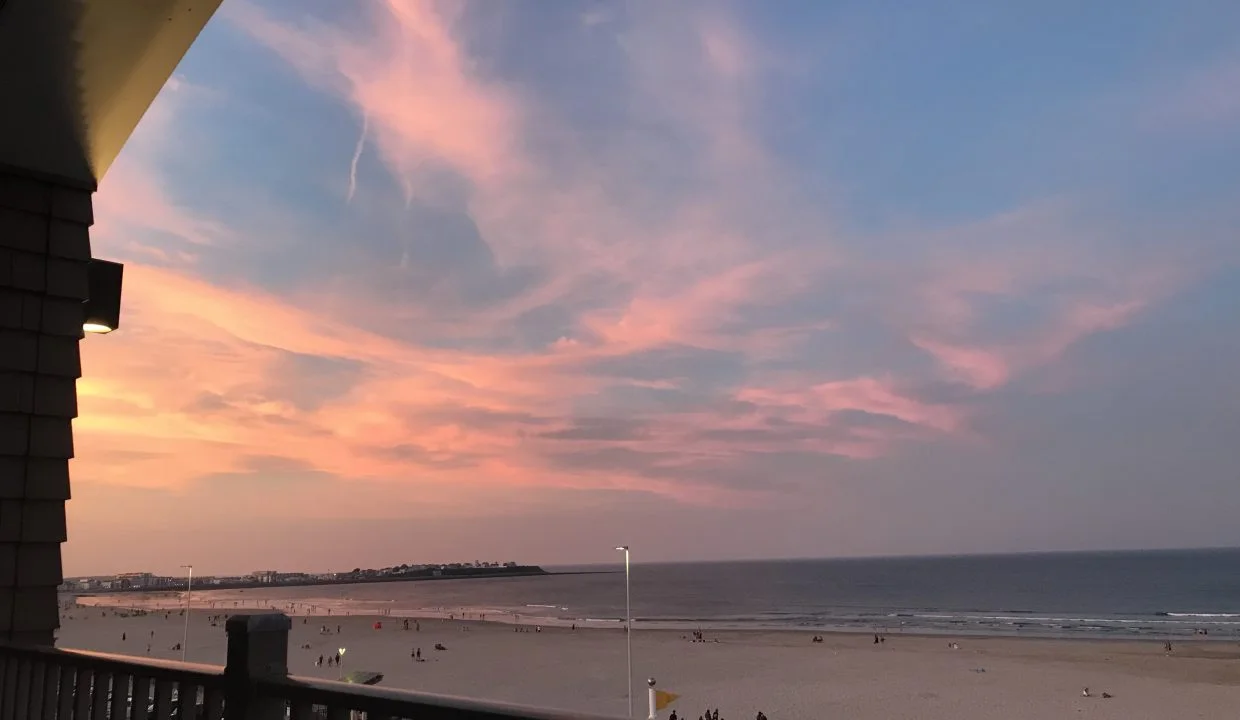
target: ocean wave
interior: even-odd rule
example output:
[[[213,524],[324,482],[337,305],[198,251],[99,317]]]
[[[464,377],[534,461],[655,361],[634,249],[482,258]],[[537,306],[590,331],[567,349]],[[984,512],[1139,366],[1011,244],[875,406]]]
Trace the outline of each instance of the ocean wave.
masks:
[[[1160,616],[1171,617],[1196,618],[1240,618],[1240,613],[1186,613],[1167,612],[1163,613],[1156,613]]]
[[[1098,623],[1132,625],[1164,624],[1169,625],[1181,625],[1185,622],[1181,620],[1158,620],[1147,618],[1120,618],[1072,617],[1017,615],[945,615],[937,614],[933,615],[915,615],[917,619],[945,620],[957,622],[980,621],[1009,621],[1055,623],[1069,623],[1075,625],[1094,624]],[[1158,613],[1162,617],[1175,617],[1240,618],[1240,614],[1190,614]],[[1224,622],[1215,620],[1203,624],[1240,625],[1240,622]]]

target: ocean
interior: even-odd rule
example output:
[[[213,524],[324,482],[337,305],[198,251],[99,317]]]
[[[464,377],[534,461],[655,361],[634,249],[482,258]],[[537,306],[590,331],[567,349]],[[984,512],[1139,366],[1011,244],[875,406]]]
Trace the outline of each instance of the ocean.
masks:
[[[1210,639],[1240,637],[1240,549],[900,558],[634,564],[631,570],[632,610],[636,626],[693,629],[737,628],[872,632],[1150,638],[1192,636],[1204,630]],[[195,592],[194,605],[227,609],[260,606],[303,611],[311,605],[338,613],[404,616],[485,616],[489,620],[551,625],[613,626],[624,618],[625,581],[622,566],[547,569],[554,571],[607,571],[517,578],[436,581]]]

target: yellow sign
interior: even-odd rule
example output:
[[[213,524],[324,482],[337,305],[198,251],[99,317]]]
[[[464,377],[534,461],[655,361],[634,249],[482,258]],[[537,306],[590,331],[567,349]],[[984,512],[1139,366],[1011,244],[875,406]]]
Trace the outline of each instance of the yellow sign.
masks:
[[[655,707],[657,711],[665,708],[679,698],[680,695],[660,690],[655,691]]]

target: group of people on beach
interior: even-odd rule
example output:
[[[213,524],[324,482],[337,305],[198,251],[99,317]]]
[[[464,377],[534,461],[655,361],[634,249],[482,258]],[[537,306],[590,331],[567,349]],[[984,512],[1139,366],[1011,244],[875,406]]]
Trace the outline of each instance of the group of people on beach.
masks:
[[[178,642],[168,648],[172,651],[179,652],[182,648],[182,644]],[[121,642],[127,642],[127,632],[121,632]],[[152,647],[149,641],[146,646],[146,652],[149,656]],[[152,640],[155,636],[155,631],[151,629],[149,636]]]
[[[698,720],[720,720],[719,708],[712,709],[708,708],[704,713],[699,716]],[[768,720],[767,716],[762,711],[758,711],[754,720]],[[669,720],[681,720],[677,712],[673,710],[669,717]]]
[[[315,663],[316,667],[323,667],[325,660],[328,667],[336,666],[340,666],[342,658],[342,654],[338,651],[332,655],[325,656],[320,654]]]

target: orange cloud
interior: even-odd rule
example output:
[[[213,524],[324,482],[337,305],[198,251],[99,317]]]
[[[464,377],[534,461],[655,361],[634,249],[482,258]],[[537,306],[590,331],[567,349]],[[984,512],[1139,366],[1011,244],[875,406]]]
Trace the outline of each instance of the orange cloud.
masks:
[[[350,104],[362,120],[364,136],[409,196],[460,215],[477,231],[486,283],[525,267],[538,268],[535,278],[498,301],[447,305],[459,291],[451,277],[419,300],[395,301],[386,293],[414,276],[394,261],[319,278],[312,288],[272,293],[239,280],[209,282],[156,254],[164,246],[145,243],[155,262],[131,262],[126,276],[126,321],[120,334],[87,342],[79,437],[82,476],[89,482],[181,488],[225,477],[293,475],[329,485],[381,485],[396,497],[447,506],[467,488],[555,488],[642,491],[686,501],[725,504],[754,501],[742,478],[724,487],[709,476],[743,465],[747,455],[793,451],[872,459],[913,438],[969,435],[967,408],[920,398],[903,375],[878,368],[859,373],[788,362],[800,343],[841,326],[832,309],[816,307],[824,284],[852,272],[818,209],[790,202],[792,181],[758,141],[748,115],[765,57],[724,14],[693,18],[685,27],[644,26],[626,37],[639,114],[689,147],[671,160],[641,153],[645,140],[617,139],[616,147],[596,148],[510,87],[478,73],[460,36],[462,20],[438,4],[391,2],[372,4],[357,30],[277,21],[244,2],[224,6],[235,22],[297,69],[308,82]],[[1033,231],[1054,209],[1036,208],[953,233],[952,250],[900,275],[886,300],[901,305],[895,323],[950,376],[981,390],[997,388],[1027,368],[1051,362],[1080,337],[1124,323],[1139,310],[1141,294],[1105,293],[1076,303],[1018,343],[992,343],[976,329],[984,297],[1018,297],[1073,259],[1071,252],[1014,251],[991,240]],[[126,223],[173,235],[212,253],[216,239],[240,232],[172,204],[148,155],[137,154],[131,174],[100,192],[101,237],[111,239]],[[530,313],[558,312],[557,336],[521,343],[514,327]],[[354,151],[342,200],[367,197],[356,172],[364,141],[341,138]],[[670,161],[689,179],[671,190],[646,182]],[[553,150],[536,152],[528,141],[533,126],[556,139]],[[444,169],[466,180],[464,191],[445,191]],[[156,141],[166,121],[156,114],[149,135]]]
[[[644,37],[640,44],[677,57],[674,74],[638,72],[643,94],[668,101],[659,121],[703,137],[710,151],[693,161],[703,181],[679,198],[641,187],[641,163],[600,161],[599,150],[578,146],[566,127],[565,154],[553,165],[531,155],[523,141],[531,111],[513,90],[477,75],[456,33],[457,18],[437,4],[388,2],[372,5],[364,34],[307,22],[287,25],[242,2],[224,8],[242,29],[277,52],[311,83],[354,105],[378,154],[407,192],[436,201],[437,168],[448,168],[470,182],[466,207],[501,271],[532,259],[548,269],[547,278],[500,305],[469,309],[446,320],[432,303],[396,305],[368,288],[329,283],[330,292],[272,294],[234,280],[230,287],[137,261],[127,269],[124,332],[87,343],[79,438],[82,476],[89,482],[180,488],[217,475],[272,475],[273,468],[254,459],[275,457],[338,482],[382,482],[444,502],[463,486],[636,489],[694,502],[729,504],[749,494],[694,477],[697,468],[725,465],[744,452],[796,447],[866,458],[904,431],[846,427],[841,410],[868,411],[941,432],[959,424],[944,409],[921,405],[873,379],[782,390],[766,410],[808,427],[764,437],[759,417],[725,417],[700,408],[667,413],[628,412],[649,431],[635,437],[605,438],[573,435],[582,402],[631,389],[675,395],[694,383],[693,371],[658,367],[661,352],[677,348],[741,364],[773,358],[800,338],[833,325],[829,318],[749,321],[746,312],[796,299],[811,290],[832,256],[827,241],[772,252],[762,237],[767,227],[822,233],[813,213],[793,212],[781,198],[779,171],[754,140],[744,111],[756,54],[739,29],[718,14],[690,25],[686,50],[666,38]],[[102,190],[100,205],[114,218],[99,229],[109,239],[127,222],[206,244],[231,232],[179,209],[163,194],[149,155],[137,154],[132,173]],[[464,340],[503,336],[521,314],[556,304],[572,309],[571,328],[556,343],[503,353],[452,349]],[[419,326],[419,341],[362,329],[348,319],[364,316],[370,328]],[[157,114],[146,131],[154,143],[169,122]],[[355,145],[348,197],[356,189],[360,140]],[[650,362],[657,378],[623,369]],[[751,433],[744,442],[719,439],[735,431]],[[728,398],[733,380],[709,391]],[[157,109],[175,111],[175,94]],[[692,404],[708,406],[719,398],[699,397]]]

